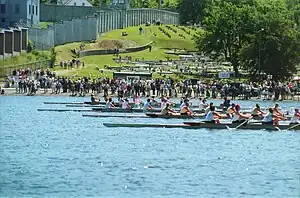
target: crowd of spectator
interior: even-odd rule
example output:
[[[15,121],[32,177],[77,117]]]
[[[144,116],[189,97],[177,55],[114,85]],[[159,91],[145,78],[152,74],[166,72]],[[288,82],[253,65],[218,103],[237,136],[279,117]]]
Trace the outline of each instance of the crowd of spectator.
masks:
[[[34,71],[27,69],[23,70],[14,70],[12,74],[6,81],[5,87],[13,87],[16,89],[16,93],[34,95],[38,89],[39,90],[45,93],[49,92],[52,94],[68,93],[72,96],[84,96],[91,93],[95,94],[112,95],[123,97],[143,96],[152,95],[159,97],[163,96],[174,97],[198,97],[215,98],[228,96],[234,99],[244,99],[249,100],[254,97],[269,100],[283,100],[290,99],[299,90],[300,86],[298,81],[283,83],[272,81],[271,80],[258,83],[251,82],[249,83],[226,83],[215,80],[209,83],[205,83],[200,81],[194,82],[190,80],[176,81],[170,78],[163,80],[156,79],[148,80],[133,80],[127,81],[124,79],[117,78],[113,79],[105,78],[95,78],[93,79],[88,77],[76,78],[61,77],[57,76],[55,72],[51,72],[50,69],[41,69]]]

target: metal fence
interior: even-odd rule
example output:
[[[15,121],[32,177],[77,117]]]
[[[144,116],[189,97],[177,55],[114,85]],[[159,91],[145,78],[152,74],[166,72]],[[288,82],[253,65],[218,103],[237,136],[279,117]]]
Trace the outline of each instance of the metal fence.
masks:
[[[148,22],[159,21],[165,24],[179,24],[179,15],[180,14],[163,10],[151,9],[131,9],[127,10],[100,10],[93,14],[93,16],[86,17],[80,18],[75,18],[65,21],[59,22],[49,25],[47,29],[33,28],[29,28],[28,31],[29,40],[35,43],[37,49],[50,49],[55,46],[67,43],[75,42],[88,41],[95,40],[100,33],[107,32],[116,29],[125,28],[131,26],[135,26],[147,23]]]
[[[49,67],[50,60],[48,59],[46,60],[44,60],[33,62],[22,64],[14,65],[4,66],[0,66],[0,76],[3,77],[8,76],[6,75],[11,75],[13,72],[13,70],[21,69],[25,69],[30,68],[32,70],[36,70],[38,69],[45,68]]]

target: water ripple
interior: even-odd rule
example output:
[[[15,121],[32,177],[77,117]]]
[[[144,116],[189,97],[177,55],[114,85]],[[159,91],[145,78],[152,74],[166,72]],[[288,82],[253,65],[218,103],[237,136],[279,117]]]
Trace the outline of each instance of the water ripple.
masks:
[[[37,112],[36,108],[52,108],[43,104],[43,101],[79,101],[83,98],[73,98],[57,97],[53,98],[41,97],[0,97],[1,114],[0,137],[0,197],[85,197],[89,196],[134,197],[168,196],[173,197],[203,197],[207,198],[220,197],[268,197],[272,198],[299,197],[300,156],[300,133],[289,132],[285,133],[269,133],[262,131],[233,131],[222,130],[148,129],[138,129],[106,128],[102,127],[102,122],[152,122],[152,119],[127,119],[117,120],[113,118],[94,119],[84,118],[77,112]],[[179,123],[179,120],[158,120],[163,123]],[[299,104],[290,102],[283,105],[290,106],[295,106]],[[62,105],[54,105],[53,108],[66,108]],[[246,106],[255,104],[250,102],[245,102]]]

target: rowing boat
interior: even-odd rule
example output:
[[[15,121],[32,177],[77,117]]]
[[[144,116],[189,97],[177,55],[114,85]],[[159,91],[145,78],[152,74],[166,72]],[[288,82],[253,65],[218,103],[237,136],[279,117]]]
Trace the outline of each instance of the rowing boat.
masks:
[[[96,107],[92,108],[93,110],[94,111],[106,112],[110,112],[127,113],[141,113],[145,112],[144,109],[136,108],[129,109],[115,108],[107,108]],[[149,112],[154,112],[156,113],[161,112],[161,109],[155,108],[150,111],[147,112],[151,113]],[[193,112],[198,113],[204,113],[205,110],[199,109],[194,109]]]
[[[44,102],[44,104],[52,104],[50,105],[56,104],[67,105],[78,104],[76,105],[82,104],[86,104],[82,102]]]
[[[37,109],[37,111],[43,111],[58,112],[90,112],[94,110],[89,109]]]
[[[92,108],[93,111],[108,112],[123,113],[143,113],[144,111],[143,109],[133,108],[134,109],[130,109],[114,108]],[[158,109],[153,109],[153,112],[159,112],[162,110]]]
[[[117,115],[103,114],[84,114],[81,116],[86,117],[91,117],[106,118],[110,117],[123,118],[149,118],[148,116],[144,115],[119,115],[121,114]]]
[[[103,108],[106,106],[104,105],[98,105],[84,104],[67,104],[66,107],[82,107],[95,108],[99,107]]]
[[[196,129],[222,129],[235,128],[241,124],[234,124],[228,123],[218,124],[204,123],[202,122],[197,125],[181,124],[153,124],[133,123],[103,123],[104,126],[109,127],[124,127],[129,128],[127,127],[134,128],[175,128]],[[242,126],[239,127],[239,129],[254,130],[288,130],[291,128],[296,131],[300,130],[300,126],[295,124],[294,125],[284,124],[277,126],[278,127],[271,125],[264,125],[260,123],[252,123],[254,124],[249,124]]]
[[[64,105],[68,105],[68,107],[90,107],[97,106],[106,105],[106,102],[102,101],[104,102],[94,102],[96,103],[88,102],[44,102],[44,104],[50,104],[54,105],[55,104],[60,105],[58,104]],[[179,108],[181,104],[175,103],[170,106],[173,108]],[[192,105],[189,107],[193,108],[197,108],[200,106],[198,105]],[[152,105],[155,107],[160,107],[161,103],[156,103],[158,104]],[[140,105],[141,104],[136,104],[132,102],[128,103],[132,106],[136,105]],[[119,103],[117,102],[116,102],[113,104],[117,107],[119,107]],[[224,108],[220,106],[216,106],[216,108],[221,109],[223,109]]]
[[[151,118],[157,118],[172,119],[188,119],[199,118],[203,118],[204,116],[204,114],[196,114],[192,116],[190,115],[182,115],[178,113],[170,115],[164,115],[157,113],[146,113],[146,117],[147,116]]]

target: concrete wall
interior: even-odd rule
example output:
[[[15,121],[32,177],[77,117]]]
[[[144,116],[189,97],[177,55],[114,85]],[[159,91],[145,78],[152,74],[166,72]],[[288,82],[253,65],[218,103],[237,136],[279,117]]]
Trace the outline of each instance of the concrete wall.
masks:
[[[110,54],[114,54],[114,50],[112,49],[103,50],[99,49],[101,50],[89,50],[81,51],[79,55],[81,57],[95,55],[101,55]],[[129,53],[141,51],[148,49],[151,45],[152,44],[152,40],[151,42],[143,46],[135,47],[134,48],[120,49],[119,53]]]
[[[42,50],[51,49],[54,45],[54,31],[53,27],[51,27],[47,29],[31,28],[28,29],[28,39],[32,41],[34,42],[36,48]],[[26,33],[23,33],[22,38],[27,39],[23,37],[27,37]],[[23,47],[23,50],[26,50],[26,48],[24,49]],[[24,41],[23,45],[25,43]],[[27,40],[26,43],[28,42]]]
[[[125,28],[129,26],[135,26],[143,24],[147,22],[160,21],[165,24],[179,24],[178,13],[171,12],[162,10],[150,9],[131,9],[129,10],[104,10],[95,12],[92,17],[76,18],[78,19],[67,20],[63,22],[57,22],[45,29],[29,28],[29,40],[33,41],[37,49],[49,49],[57,45],[73,42],[88,41],[95,40],[99,34],[105,32],[110,31],[116,29]],[[87,7],[82,7],[85,9],[91,10],[91,8]],[[55,17],[56,13],[52,13],[52,17]],[[75,7],[73,6],[66,6],[69,7]],[[57,9],[62,9],[58,7]]]
[[[93,16],[93,14],[99,9],[95,7],[87,7],[73,6],[57,5],[41,4],[40,7],[40,21],[51,22],[65,21],[70,20],[74,18],[79,18],[89,16]]]

